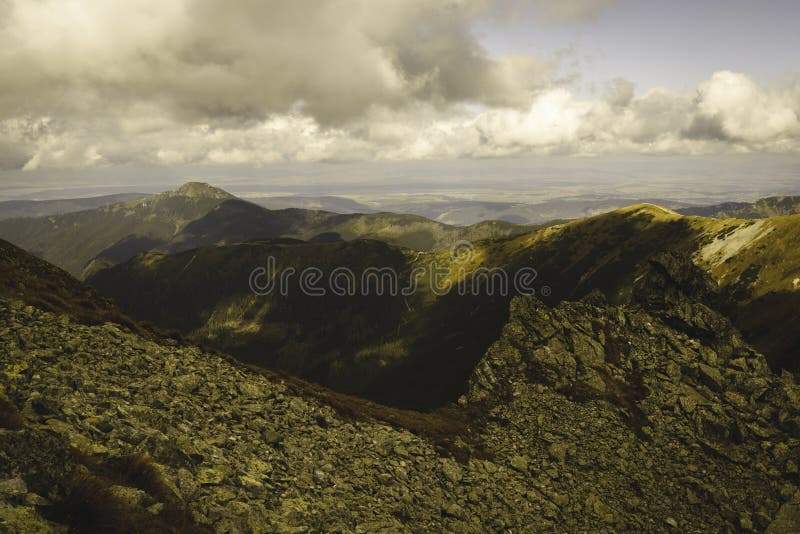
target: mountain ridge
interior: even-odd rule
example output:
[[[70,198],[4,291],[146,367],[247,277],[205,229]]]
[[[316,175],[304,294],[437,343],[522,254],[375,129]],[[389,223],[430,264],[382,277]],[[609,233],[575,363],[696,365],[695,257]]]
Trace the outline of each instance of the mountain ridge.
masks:
[[[482,239],[522,233],[532,228],[499,222],[489,222],[467,227],[453,227],[417,216],[382,213],[366,214],[336,214],[328,212],[296,209],[268,210],[204,183],[189,182],[176,190],[152,195],[125,203],[61,215],[35,218],[19,218],[0,221],[0,236],[63,268],[72,274],[84,278],[101,269],[153,249],[177,251],[220,243],[280,237],[312,239],[322,234],[328,239],[376,238],[402,246],[427,250],[437,247],[445,247],[461,239]]]
[[[677,210],[680,214],[722,218],[758,219],[778,216],[793,215],[800,213],[800,196],[782,195],[762,198],[752,202],[729,202],[713,205],[681,208]]]
[[[743,335],[766,355],[773,368],[796,370],[800,363],[792,354],[799,337],[793,331],[799,294],[792,289],[791,265],[798,255],[790,249],[799,237],[800,217],[769,219],[760,222],[687,217],[651,204],[639,204],[593,218],[557,225],[519,236],[472,243],[467,264],[453,257],[450,250],[422,253],[364,242],[318,243],[281,243],[264,241],[201,248],[165,256],[140,257],[98,273],[89,279],[101,292],[114,299],[135,318],[178,329],[196,341],[207,343],[259,365],[281,368],[337,389],[394,405],[425,410],[453,400],[461,393],[471,367],[500,333],[512,295],[489,294],[479,286],[467,285],[464,294],[435,295],[424,280],[413,295],[369,299],[358,296],[319,298],[305,297],[296,285],[285,295],[255,296],[247,283],[251,271],[274,257],[278,266],[300,270],[313,266],[328,272],[335,267],[347,267],[357,274],[366,267],[391,267],[402,282],[416,269],[428,270],[434,264],[451,272],[450,283],[482,283],[470,277],[481,269],[503,269],[511,280],[519,270],[533,267],[537,273],[535,292],[548,305],[581,298],[600,290],[612,305],[625,304],[635,297],[636,283],[659,253],[668,252],[691,258],[718,287],[714,294],[706,293],[697,297],[732,319]],[[348,324],[373,326],[351,328],[365,337],[344,338],[334,326],[341,314]],[[192,323],[176,324],[176,318]]]
[[[488,530],[743,531],[789,532],[798,528],[800,509],[800,388],[790,374],[773,375],[762,356],[744,343],[721,315],[695,298],[715,289],[710,277],[681,254],[654,257],[637,283],[631,304],[611,305],[595,292],[580,302],[564,301],[552,307],[531,296],[513,298],[509,318],[499,337],[475,365],[465,396],[449,408],[454,417],[469,421],[464,429],[449,428],[461,453],[437,446],[437,439],[410,426],[388,424],[368,414],[353,419],[326,400],[272,373],[245,368],[223,355],[158,338],[146,339],[111,324],[88,325],[0,296],[0,370],[4,377],[0,400],[0,525],[19,530],[113,530],[121,525],[145,531],[243,531],[352,530],[484,532]],[[11,248],[16,264],[24,264],[26,252]]]

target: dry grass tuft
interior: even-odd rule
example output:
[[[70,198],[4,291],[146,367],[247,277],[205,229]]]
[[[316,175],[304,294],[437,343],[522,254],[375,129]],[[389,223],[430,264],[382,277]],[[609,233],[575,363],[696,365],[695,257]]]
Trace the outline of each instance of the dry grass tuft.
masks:
[[[157,466],[151,457],[145,454],[133,454],[120,457],[102,458],[87,456],[73,450],[73,456],[76,462],[87,468],[93,475],[110,484],[133,487],[146,492],[154,501],[164,504],[163,508],[158,515],[147,514],[154,517],[160,526],[158,531],[175,532],[204,532],[201,528],[193,522],[191,514],[185,504],[166,482]]]
[[[13,404],[6,399],[0,396],[0,428],[10,430],[18,430],[23,428],[25,422],[24,418]]]
[[[85,533],[146,533],[171,532],[176,531],[158,517],[143,510],[133,507],[113,493],[111,481],[88,472],[84,472],[73,475],[63,483],[64,497],[43,511],[49,519],[68,525],[70,532]]]

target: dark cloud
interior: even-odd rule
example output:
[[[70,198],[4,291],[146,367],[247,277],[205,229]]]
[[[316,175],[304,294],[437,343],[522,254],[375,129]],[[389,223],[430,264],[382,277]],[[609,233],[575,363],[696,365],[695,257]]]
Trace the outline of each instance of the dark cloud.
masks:
[[[494,105],[519,105],[528,101],[532,91],[545,85],[552,66],[534,57],[490,57],[470,31],[470,21],[486,8],[478,0],[444,3],[421,0],[385,1],[247,0],[243,1],[193,0],[181,3],[143,2],[112,10],[103,2],[83,2],[79,14],[70,3],[45,0],[34,3],[16,1],[12,25],[0,34],[0,45],[9,52],[0,61],[3,72],[18,72],[20,76],[0,80],[0,113],[8,115],[22,109],[41,113],[46,108],[85,114],[88,108],[126,106],[133,101],[155,102],[185,122],[228,117],[254,118],[299,109],[323,123],[340,123],[360,116],[372,106],[402,107],[418,100],[440,105],[471,101]]]
[[[713,115],[709,115],[700,113],[694,116],[689,126],[685,131],[684,136],[689,139],[706,140],[727,141],[731,140],[730,136],[724,131],[723,119],[719,114]]]

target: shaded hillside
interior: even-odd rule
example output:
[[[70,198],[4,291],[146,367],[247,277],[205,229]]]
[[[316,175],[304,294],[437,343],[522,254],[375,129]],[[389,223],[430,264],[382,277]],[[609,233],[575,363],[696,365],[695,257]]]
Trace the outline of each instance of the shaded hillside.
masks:
[[[463,391],[464,380],[487,345],[495,339],[506,315],[506,297],[462,297],[451,295],[435,298],[422,282],[418,292],[405,298],[398,290],[408,285],[416,253],[407,253],[379,241],[321,243],[281,240],[202,248],[172,255],[151,253],[93,275],[88,282],[115,300],[133,317],[182,331],[199,342],[210,344],[251,363],[285,370],[347,392],[404,407],[431,408],[453,399]],[[296,270],[284,293],[276,289],[264,296],[255,295],[248,284],[254,268],[267,266],[270,257],[275,258],[278,271]],[[326,290],[326,296],[307,295],[299,286],[298,273],[309,267],[319,268],[324,278],[317,284]],[[347,268],[354,274],[352,295],[333,294],[330,275],[336,268]],[[388,284],[380,294],[374,278],[364,279],[365,270],[390,268],[398,275],[393,293]]]
[[[12,218],[27,217],[37,217],[75,212],[121,203],[133,201],[147,196],[141,193],[122,193],[95,197],[45,200],[20,200],[0,201],[0,220]]]
[[[680,214],[719,218],[755,219],[800,214],[800,196],[775,196],[761,199],[751,203],[743,202],[730,202],[714,205],[682,208],[677,210]]]

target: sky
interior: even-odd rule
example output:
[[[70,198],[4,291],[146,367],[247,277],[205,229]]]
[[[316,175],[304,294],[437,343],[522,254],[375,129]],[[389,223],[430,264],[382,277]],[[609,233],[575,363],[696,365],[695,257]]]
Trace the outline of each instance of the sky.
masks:
[[[596,168],[625,157],[655,156],[660,162],[715,157],[779,158],[785,175],[785,161],[800,162],[800,67],[798,63],[800,6],[797,1],[679,0],[659,2],[628,0],[320,0],[173,0],[0,0],[0,190],[41,182],[56,188],[132,175],[131,169],[169,169],[168,174],[227,167],[261,169],[266,177],[288,164],[386,163],[376,174],[403,162],[416,169],[420,162],[453,161],[465,172],[478,161],[512,159],[539,165],[549,158],[582,158]]]

